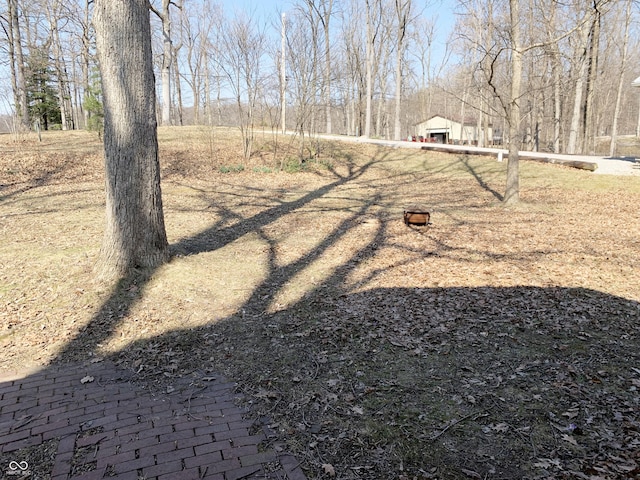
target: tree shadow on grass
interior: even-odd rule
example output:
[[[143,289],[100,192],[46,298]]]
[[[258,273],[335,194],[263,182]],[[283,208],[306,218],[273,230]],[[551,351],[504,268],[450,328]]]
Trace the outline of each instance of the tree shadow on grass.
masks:
[[[468,155],[464,155],[459,157],[461,162],[465,167],[469,173],[473,176],[481,187],[485,190],[493,195],[497,200],[502,201],[504,200],[504,196],[489,186],[489,184],[483,179],[481,174],[477,170],[476,168],[471,165]]]
[[[364,244],[289,308],[277,311],[272,307],[279,292],[310,264],[317,261],[350,232],[363,227],[360,220],[382,199],[373,195],[352,208],[317,245],[287,265],[276,262],[276,243],[263,228],[362,176],[382,156],[361,168],[353,167],[348,175],[290,202],[281,201],[246,220],[229,208],[219,208],[221,220],[196,236],[173,244],[176,253],[191,255],[216,250],[253,231],[267,244],[267,275],[235,313],[207,326],[172,331],[127,345],[109,358],[135,372],[134,381],[164,391],[181,377],[192,385],[202,384],[211,372],[222,371],[239,382],[254,410],[295,451],[312,478],[320,477],[330,463],[342,478],[478,478],[579,478],[597,472],[615,477],[619,468],[631,473],[640,442],[638,383],[640,304],[592,290],[558,287],[373,288],[365,290],[371,277],[350,279],[358,267],[373,260],[378,250],[389,242],[390,220],[384,218],[369,228]],[[86,359],[107,341],[141,296],[151,275],[142,273],[120,281],[110,298],[79,335],[58,355],[57,363]],[[434,250],[409,252],[418,258],[451,254],[445,246],[434,241]],[[178,369],[167,375],[167,352]]]
[[[56,165],[47,167],[34,178],[27,182],[21,182],[23,185],[18,187],[19,184],[0,184],[0,202],[5,202],[8,200],[34,189],[50,184],[54,179],[58,178],[65,173],[68,168],[65,164],[60,163]],[[8,191],[4,195],[3,191]]]
[[[347,165],[348,169],[347,174],[340,174],[334,171],[335,180],[294,200],[288,201],[277,201],[275,205],[264,209],[257,214],[244,218],[227,209],[220,209],[221,217],[215,224],[199,233],[170,246],[173,255],[195,255],[207,252],[212,252],[229,244],[251,232],[255,232],[345,185],[356,181],[375,165],[384,161],[385,155],[384,151],[379,151],[379,155],[364,165],[355,165],[352,161]],[[145,287],[156,272],[143,269],[117,281],[109,297],[94,316],[80,332],[63,347],[52,363],[84,360],[90,352],[96,352],[100,344],[110,338],[117,327],[136,303],[144,294]],[[330,246],[333,236],[315,250],[319,254]],[[362,212],[372,205],[370,201],[363,204]],[[303,268],[305,264],[301,263],[292,270]],[[342,226],[340,236],[347,231]]]
[[[381,288],[351,293],[342,282],[349,266],[342,267],[328,280],[287,310],[269,313],[263,310],[290,269],[276,273],[260,287],[238,313],[208,326],[171,332],[132,344],[111,358],[126,365],[144,365],[139,381],[162,387],[176,380],[163,376],[164,351],[180,364],[180,374],[195,382],[214,371],[223,371],[239,382],[256,416],[262,416],[304,463],[312,478],[322,477],[323,465],[329,463],[345,478],[389,478],[425,474],[424,478],[523,478],[541,478],[550,474],[573,479],[597,470],[615,476],[616,468],[634,468],[640,441],[638,384],[640,305],[636,302],[581,288],[494,287],[425,289]],[[368,251],[360,251],[359,259],[367,259]]]
[[[177,330],[134,342],[109,358],[138,372],[136,381],[161,392],[178,380],[166,372],[167,351],[179,369],[176,375],[196,385],[213,372],[221,371],[238,381],[254,413],[277,432],[304,464],[311,478],[320,478],[329,463],[345,478],[413,478],[527,478],[575,478],[596,471],[615,477],[619,468],[631,473],[640,440],[637,387],[640,338],[640,303],[582,288],[549,287],[365,288],[382,270],[376,269],[363,278],[349,278],[360,266],[374,260],[379,249],[389,244],[391,223],[400,219],[383,219],[367,232],[367,241],[297,302],[284,310],[273,311],[275,299],[288,283],[353,230],[362,227],[359,221],[380,198],[373,196],[345,216],[321,242],[296,260],[282,266],[276,260],[277,243],[263,230],[264,220],[255,230],[267,246],[268,274],[234,314],[206,326]],[[433,242],[433,250],[409,250],[414,259],[454,254],[443,243]],[[514,252],[512,261],[534,258],[542,252]],[[491,258],[489,252],[473,252]]]

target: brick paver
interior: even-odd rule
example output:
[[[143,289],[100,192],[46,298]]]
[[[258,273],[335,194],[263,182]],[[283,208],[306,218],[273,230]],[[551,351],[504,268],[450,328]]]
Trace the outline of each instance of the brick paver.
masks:
[[[88,365],[53,366],[24,374],[0,375],[0,478],[20,478],[29,471],[35,477],[57,480],[130,479],[160,480],[203,479],[231,480],[248,479],[307,480],[294,456],[276,452],[265,445],[265,434],[251,434],[253,424],[246,417],[247,412],[235,404],[234,384],[219,376],[213,381],[184,380],[171,394],[154,394],[131,383],[131,376],[111,363],[106,361]],[[43,465],[27,465],[25,458],[42,458]]]

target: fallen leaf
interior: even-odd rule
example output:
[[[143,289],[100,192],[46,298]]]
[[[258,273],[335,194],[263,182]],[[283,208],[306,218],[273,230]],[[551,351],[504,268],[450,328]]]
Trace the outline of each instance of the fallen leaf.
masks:
[[[325,473],[332,477],[335,477],[336,474],[335,469],[332,464],[323,464],[322,466],[324,473]]]
[[[482,478],[481,475],[474,471],[469,470],[462,468],[461,471],[466,475],[471,478],[481,479]]]
[[[546,469],[553,467],[560,468],[561,464],[560,460],[558,459],[538,458],[539,461],[534,463],[533,464],[534,467]]]
[[[504,433],[508,431],[509,429],[509,425],[505,423],[500,423],[491,427],[495,432]]]
[[[571,409],[561,415],[571,419],[573,419],[577,417],[579,413],[578,410],[574,409]]]
[[[561,438],[569,443],[570,443],[575,446],[578,446],[578,444],[574,437],[571,437],[573,436],[567,434],[563,434]]]

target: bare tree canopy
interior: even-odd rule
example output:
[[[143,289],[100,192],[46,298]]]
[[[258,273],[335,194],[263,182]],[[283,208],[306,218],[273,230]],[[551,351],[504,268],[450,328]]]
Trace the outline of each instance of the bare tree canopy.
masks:
[[[639,108],[632,82],[640,73],[638,18],[640,13],[637,2],[604,0],[520,0],[518,25],[522,58],[521,92],[517,101],[521,119],[517,130],[509,131],[508,116],[512,83],[510,1],[500,0],[294,0],[284,12],[264,6],[248,12],[232,2],[150,0],[151,34],[159,121],[164,125],[215,124],[240,127],[246,135],[243,148],[251,155],[251,125],[279,128],[285,120],[287,128],[310,133],[333,133],[398,139],[421,134],[416,125],[436,115],[475,126],[474,138],[444,140],[473,142],[479,145],[506,144],[514,134],[524,149],[572,153],[591,153],[603,141],[615,156],[616,137],[635,134]],[[100,114],[95,37],[90,21],[94,6],[92,0],[6,0],[0,6],[0,60],[7,82],[6,104],[10,104],[17,124],[29,125],[38,118],[50,128],[90,128],[92,116]],[[284,66],[282,63],[282,13],[287,13]]]

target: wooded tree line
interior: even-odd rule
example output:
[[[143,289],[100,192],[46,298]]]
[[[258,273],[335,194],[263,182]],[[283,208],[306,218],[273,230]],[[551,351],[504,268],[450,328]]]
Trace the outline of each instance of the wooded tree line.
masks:
[[[435,114],[475,123],[483,133],[477,143],[507,142],[512,135],[529,149],[573,153],[593,153],[597,136],[610,136],[613,154],[617,135],[636,133],[640,91],[630,84],[640,73],[638,22],[640,7],[637,0],[517,0],[517,26],[512,22],[513,0],[455,0],[456,24],[446,45],[437,43],[438,23],[447,14],[440,0],[296,0],[288,3],[284,18],[278,10],[268,17],[222,8],[217,2],[205,0],[156,0],[150,1],[159,124],[168,125],[202,124],[240,126],[245,156],[251,155],[254,127],[280,128],[284,111],[287,128],[304,134],[333,133],[398,139],[413,134],[415,124]],[[98,126],[102,114],[93,25],[93,0],[4,0],[0,10],[0,60],[11,84],[9,101],[15,112],[16,124],[31,128],[36,120],[44,128],[78,129]],[[517,106],[518,126],[513,130],[510,105]],[[520,79],[515,79],[514,54],[521,65]],[[517,98],[512,98],[514,79],[520,82]],[[514,44],[513,27],[518,29],[519,40]]]

